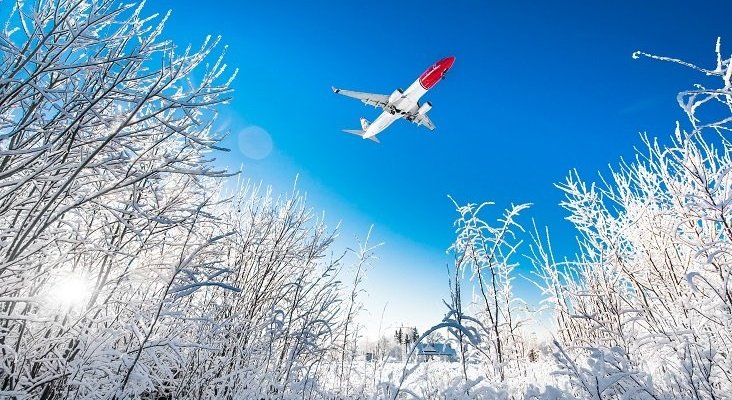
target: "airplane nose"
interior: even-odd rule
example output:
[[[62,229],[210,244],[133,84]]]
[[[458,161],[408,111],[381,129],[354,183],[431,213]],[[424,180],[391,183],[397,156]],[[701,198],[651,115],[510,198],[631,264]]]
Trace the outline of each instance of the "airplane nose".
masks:
[[[454,62],[455,58],[454,56],[450,56],[442,59],[438,61],[432,65],[422,74],[418,80],[422,86],[425,90],[429,90],[442,79],[443,79],[447,71],[450,69]]]

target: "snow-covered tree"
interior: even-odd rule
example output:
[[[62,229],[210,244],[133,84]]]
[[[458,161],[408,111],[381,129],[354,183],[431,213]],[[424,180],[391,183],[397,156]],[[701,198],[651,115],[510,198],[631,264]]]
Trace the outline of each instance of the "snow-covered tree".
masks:
[[[645,146],[631,162],[621,162],[601,184],[587,184],[574,172],[560,187],[568,196],[562,205],[570,212],[569,218],[581,235],[580,255],[576,261],[557,263],[546,246],[536,246],[535,262],[554,310],[562,344],[557,342],[557,356],[563,374],[569,376],[578,396],[589,398],[726,398],[732,391],[732,364],[730,360],[732,337],[732,218],[730,203],[732,196],[732,143],[729,138],[732,115],[732,60],[723,58],[718,41],[716,66],[710,70],[677,60],[640,53],[634,55],[675,62],[695,69],[716,80],[715,86],[708,88],[702,85],[679,94],[679,103],[688,116],[690,129],[684,130],[679,123],[669,145],[643,136]]]
[[[279,197],[256,185],[243,184],[231,195],[224,180],[229,174],[215,169],[210,158],[220,139],[214,129],[218,107],[230,99],[229,85],[236,73],[228,74],[222,56],[211,56],[219,40],[208,38],[198,47],[180,48],[160,37],[166,17],[144,16],[142,7],[105,0],[40,0],[34,3],[17,2],[0,36],[0,397],[37,398],[202,398],[325,397],[330,393],[349,392],[353,382],[345,380],[354,362],[358,328],[354,321],[361,307],[356,295],[373,250],[367,244],[349,255],[333,254],[331,247],[338,231],[328,229],[296,191]],[[341,280],[354,275],[348,286]],[[336,376],[342,381],[318,378]]]
[[[142,18],[141,9],[106,1],[58,1],[17,4],[2,32],[0,71],[0,228],[0,291],[2,319],[2,390],[46,398],[69,395],[100,395],[150,390],[176,371],[168,369],[153,377],[147,369],[175,354],[161,354],[176,335],[168,317],[180,307],[180,299],[205,285],[222,285],[216,280],[228,271],[215,244],[228,235],[210,213],[218,202],[216,177],[222,176],[205,159],[218,140],[211,131],[217,104],[227,101],[229,78],[221,80],[226,67],[221,58],[204,68],[202,64],[218,41],[207,39],[198,50],[181,49],[159,39],[164,19]],[[196,84],[189,79],[192,71],[201,71]]]
[[[451,285],[452,299],[450,306],[452,319],[465,326],[472,325],[476,336],[474,343],[479,336],[481,344],[476,346],[474,354],[488,366],[487,375],[501,380],[505,379],[505,369],[509,362],[517,363],[523,350],[520,328],[525,319],[518,310],[522,302],[513,293],[512,282],[514,278],[513,271],[518,264],[515,260],[516,252],[521,243],[516,236],[516,232],[524,229],[514,220],[522,211],[528,208],[528,204],[513,206],[499,218],[497,226],[492,226],[479,216],[480,210],[492,203],[484,203],[480,205],[470,204],[459,206],[455,203],[460,216],[455,223],[457,237],[450,249],[453,253],[455,260]],[[462,282],[466,276],[475,287],[476,296],[470,304],[462,304]],[[464,363],[469,350],[461,330],[452,330],[453,335],[458,338]],[[475,317],[468,317],[469,313],[462,310],[467,306],[475,311]]]

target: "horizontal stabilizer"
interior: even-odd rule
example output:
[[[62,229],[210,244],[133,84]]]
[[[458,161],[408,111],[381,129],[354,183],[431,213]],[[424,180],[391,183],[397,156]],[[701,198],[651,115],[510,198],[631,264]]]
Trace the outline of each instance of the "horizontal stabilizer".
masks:
[[[362,130],[354,130],[344,129],[343,132],[359,136],[359,137],[364,138],[364,133],[366,133]],[[375,136],[370,137],[365,138],[371,140],[377,143],[381,143],[380,142]]]

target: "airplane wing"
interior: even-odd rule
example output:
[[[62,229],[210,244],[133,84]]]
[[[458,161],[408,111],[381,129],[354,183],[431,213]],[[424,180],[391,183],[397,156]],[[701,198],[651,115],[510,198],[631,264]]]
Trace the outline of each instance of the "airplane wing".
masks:
[[[416,114],[410,121],[420,126],[424,126],[431,131],[435,129],[436,128],[435,126],[426,114]]]
[[[375,107],[384,108],[388,104],[389,96],[387,95],[376,94],[361,92],[340,89],[332,87],[333,92],[339,94],[349,97],[355,98],[360,100],[364,103]]]

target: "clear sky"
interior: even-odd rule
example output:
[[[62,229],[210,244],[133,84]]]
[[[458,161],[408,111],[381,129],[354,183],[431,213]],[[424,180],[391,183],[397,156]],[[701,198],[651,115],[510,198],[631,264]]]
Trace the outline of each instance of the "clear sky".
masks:
[[[374,333],[385,303],[384,328],[402,323],[423,329],[439,321],[444,310],[440,299],[446,297],[445,252],[453,237],[452,222],[456,215],[447,194],[462,202],[496,201],[496,205],[483,215],[490,220],[512,202],[535,204],[518,222],[550,227],[558,255],[574,254],[575,234],[558,204],[563,196],[554,186],[574,168],[591,181],[639,144],[639,131],[666,139],[683,115],[676,103],[676,94],[699,80],[698,74],[675,65],[630,57],[635,50],[677,57],[713,67],[715,39],[721,35],[726,53],[732,52],[731,4],[727,1],[557,1],[551,2],[517,1],[488,2],[470,1],[269,2],[263,1],[149,1],[146,11],[173,9],[165,34],[179,44],[199,44],[206,34],[220,35],[229,46],[227,62],[240,69],[233,103],[224,109],[222,119],[232,132],[224,144],[233,150],[218,160],[236,170],[242,164],[244,176],[273,185],[278,192],[288,190],[299,173],[299,188],[306,192],[313,208],[326,211],[331,225],[342,219],[346,243],[374,223],[374,239],[385,242],[365,285],[370,294],[364,300],[372,319],[370,330]],[[422,99],[434,103],[429,115],[438,128],[433,132],[400,120],[380,135],[381,145],[340,132],[345,128],[358,128],[360,115],[373,121],[379,111],[330,92],[331,85],[354,90],[388,94],[398,87],[405,88],[430,64],[451,54],[458,58],[449,75]],[[517,279],[518,293],[533,303],[539,302],[538,291],[521,279]]]

